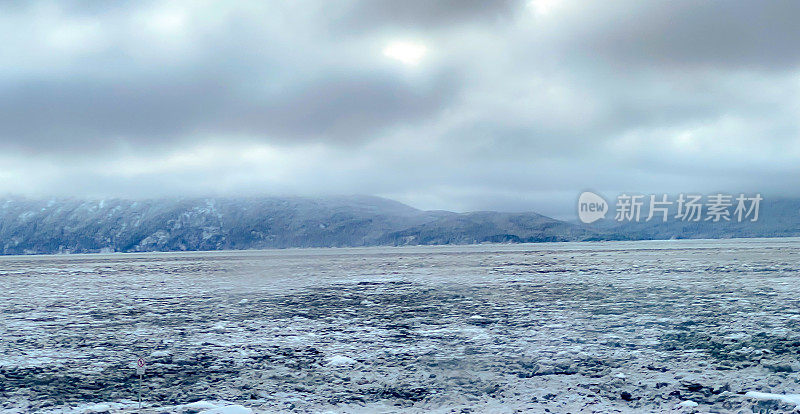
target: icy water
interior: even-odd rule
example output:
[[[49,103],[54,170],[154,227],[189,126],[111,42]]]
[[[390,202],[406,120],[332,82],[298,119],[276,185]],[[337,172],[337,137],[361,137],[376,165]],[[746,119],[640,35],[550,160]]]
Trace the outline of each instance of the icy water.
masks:
[[[259,412],[663,412],[673,411],[754,412],[791,412],[800,389],[800,239],[752,240],[589,243],[431,247],[15,257],[0,257],[0,408],[6,412],[135,412],[139,380],[133,365],[139,356],[147,362],[142,391],[145,412],[194,412],[213,405],[237,404]],[[752,392],[788,394],[780,400]]]

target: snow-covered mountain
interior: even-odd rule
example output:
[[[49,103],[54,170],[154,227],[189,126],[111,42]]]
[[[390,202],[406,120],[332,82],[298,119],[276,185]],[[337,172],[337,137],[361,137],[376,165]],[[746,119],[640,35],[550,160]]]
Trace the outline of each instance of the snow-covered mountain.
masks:
[[[164,251],[306,247],[334,247],[379,245],[465,243],[493,241],[571,240],[585,232],[572,225],[535,214],[463,213],[421,211],[394,201],[376,197],[354,196],[316,198],[288,197],[132,200],[99,200],[91,201],[72,199],[37,200],[20,198],[0,200],[0,253],[5,254]]]
[[[613,220],[614,212],[608,214],[609,219],[599,221],[592,225],[583,227],[597,233],[603,238],[639,240],[644,239],[683,239],[687,238],[704,239],[767,237],[800,237],[800,200],[789,198],[769,198],[761,202],[757,221],[753,222],[747,219],[740,222],[733,216],[728,220],[721,220],[716,222],[703,219],[696,221],[682,221],[674,219],[677,212],[675,206],[669,207],[668,214],[670,218],[667,222],[662,222],[659,218],[649,221],[643,220],[647,215],[647,210],[643,211],[641,221],[633,221],[617,222]]]
[[[0,254],[25,254],[164,251],[312,247],[338,247],[378,245],[461,244],[492,242],[518,242],[698,238],[800,236],[800,200],[780,200],[764,204],[760,220],[756,223],[690,223],[676,222],[618,223],[607,220],[587,226],[555,220],[532,212],[524,213],[422,211],[392,200],[368,196],[317,198],[289,197],[164,199],[144,200],[97,200],[61,199],[43,200],[16,198],[0,200]]]

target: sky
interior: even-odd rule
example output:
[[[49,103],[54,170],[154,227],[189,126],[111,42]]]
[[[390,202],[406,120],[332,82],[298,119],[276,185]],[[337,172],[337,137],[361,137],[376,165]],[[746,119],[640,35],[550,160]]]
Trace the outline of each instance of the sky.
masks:
[[[0,193],[38,197],[133,197],[370,194],[392,198],[422,209],[536,211],[556,217],[573,210],[579,193],[588,189],[600,193],[759,192],[768,196],[798,196],[800,171],[800,48],[799,1],[615,1],[535,0],[531,1],[419,0],[173,1],[64,1],[0,2]]]

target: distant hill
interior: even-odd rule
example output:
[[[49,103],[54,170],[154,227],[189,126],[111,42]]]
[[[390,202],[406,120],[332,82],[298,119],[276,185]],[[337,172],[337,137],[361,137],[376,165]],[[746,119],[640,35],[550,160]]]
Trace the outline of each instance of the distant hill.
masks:
[[[604,220],[589,226],[560,221],[531,212],[527,213],[421,211],[392,200],[368,196],[314,198],[294,197],[218,198],[132,200],[94,200],[62,199],[42,200],[19,198],[0,200],[0,254],[31,254],[245,249],[303,247],[339,247],[380,245],[463,244],[481,243],[692,238],[800,236],[800,200],[786,200],[764,203],[760,220],[756,223],[687,223],[677,222],[617,223],[611,220]]]
[[[569,241],[590,240],[597,236],[596,232],[584,229],[576,225],[557,220],[534,213],[505,213],[488,212],[456,213],[443,213],[435,220],[425,222],[402,230],[389,233],[380,239],[378,243],[391,245],[408,244],[468,244],[488,242],[504,243]]]
[[[800,199],[767,199],[761,201],[758,221],[754,222],[747,220],[740,222],[735,220],[714,222],[710,221],[686,222],[673,219],[677,212],[674,207],[669,210],[669,220],[665,223],[659,215],[654,220],[646,221],[647,211],[643,211],[641,220],[637,222],[617,222],[613,220],[614,212],[614,206],[608,215],[608,219],[599,221],[595,224],[583,227],[598,234],[600,237],[629,240],[650,239],[695,239],[699,238],[708,239],[732,238],[769,237],[800,237]]]

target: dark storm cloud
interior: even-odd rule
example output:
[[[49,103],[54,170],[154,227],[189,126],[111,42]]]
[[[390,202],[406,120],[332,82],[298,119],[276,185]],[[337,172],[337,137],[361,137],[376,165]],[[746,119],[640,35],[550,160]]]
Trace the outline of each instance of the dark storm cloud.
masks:
[[[229,79],[197,76],[162,76],[106,80],[89,79],[52,81],[42,80],[21,82],[0,88],[0,143],[32,152],[47,151],[100,151],[119,144],[119,140],[132,142],[140,146],[154,145],[160,147],[182,141],[193,134],[246,134],[274,141],[297,144],[303,141],[324,141],[335,145],[359,142],[398,122],[412,122],[436,114],[455,93],[456,79],[440,77],[421,85],[393,74],[369,72],[332,75],[284,86],[275,92],[243,90]]]
[[[267,97],[266,103],[244,106],[230,115],[228,129],[233,130],[244,127],[245,132],[257,134],[267,132],[277,137],[285,136],[292,137],[329,140],[338,143],[358,142],[368,138],[382,129],[400,122],[412,123],[435,115],[452,99],[456,89],[456,79],[440,77],[424,85],[417,85],[390,75],[374,73],[336,75],[309,82],[288,93]]]
[[[245,1],[196,3],[198,2],[62,2],[0,3],[0,36],[7,39],[0,57],[0,191],[143,196],[173,194],[273,192],[383,194],[432,208],[537,208],[551,196],[570,201],[581,190],[671,192],[717,190],[737,182],[755,190],[760,182],[772,191],[790,193],[796,184],[796,160],[800,158],[800,84],[798,77],[800,27],[791,20],[800,13],[798,2],[648,1],[599,2],[570,0],[480,1]]]
[[[525,2],[521,0],[500,0],[494,1],[472,0],[441,0],[437,1],[421,0],[396,1],[391,0],[359,0],[351,2],[334,2],[328,6],[330,10],[336,8],[342,17],[341,21],[336,22],[338,30],[347,31],[355,31],[397,29],[433,29],[468,23],[484,22],[508,22],[524,6]]]
[[[159,149],[212,136],[247,135],[251,139],[290,144],[312,141],[334,145],[364,142],[399,122],[405,125],[433,117],[456,97],[461,84],[460,75],[450,67],[427,68],[423,73],[408,74],[396,65],[386,66],[379,46],[365,62],[357,39],[351,44],[324,41],[324,18],[301,2],[285,13],[293,13],[296,20],[313,23],[320,27],[264,27],[264,21],[245,7],[229,11],[222,23],[205,28],[198,18],[186,18],[187,32],[199,25],[191,34],[180,33],[177,39],[159,33],[151,46],[145,40],[147,22],[138,20],[121,32],[99,30],[89,41],[105,35],[112,44],[92,52],[78,54],[78,63],[53,57],[53,51],[35,41],[33,45],[43,49],[45,65],[0,78],[0,147],[34,153],[107,151],[125,144],[144,150],[151,146]],[[93,2],[67,1],[58,12],[16,5],[13,11],[32,20],[43,14],[58,23],[62,20],[81,28],[95,22],[87,17],[123,20],[150,12],[148,8],[162,5],[157,2],[122,2],[99,5]],[[273,11],[268,7],[255,3],[257,11]],[[170,42],[181,43],[174,51]],[[203,16],[210,22],[217,16]],[[297,36],[286,30],[298,30]]]
[[[800,61],[800,50],[795,46],[800,35],[800,25],[796,24],[800,12],[800,3],[789,0],[763,1],[754,0],[732,1],[713,0],[700,2],[683,0],[648,2],[629,1],[621,2],[594,2],[587,5],[586,15],[580,17],[580,22],[575,21],[573,45],[589,53],[607,54],[626,63],[647,63],[663,65],[783,69],[797,66]]]
[[[46,152],[70,150],[91,151],[106,150],[120,139],[131,140],[138,145],[146,145],[180,137],[208,121],[209,114],[218,114],[221,107],[231,100],[230,91],[214,79],[189,79],[182,77],[161,77],[154,79],[105,79],[33,80],[7,85],[0,90],[0,139],[3,144],[35,152],[42,151]]]

